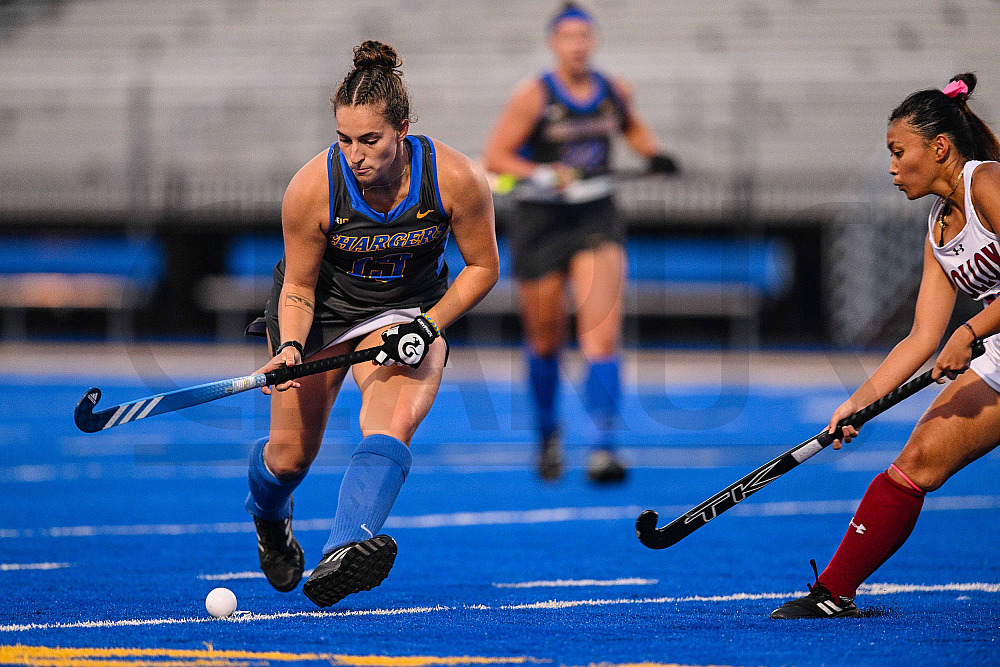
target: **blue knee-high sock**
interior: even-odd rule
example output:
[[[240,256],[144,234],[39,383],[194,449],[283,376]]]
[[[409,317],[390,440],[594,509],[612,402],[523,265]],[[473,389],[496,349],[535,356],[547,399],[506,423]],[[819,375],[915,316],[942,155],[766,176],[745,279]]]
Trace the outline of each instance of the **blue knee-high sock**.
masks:
[[[590,364],[585,386],[586,407],[597,429],[598,435],[598,445],[608,447],[613,443],[612,432],[616,424],[621,391],[620,378],[620,358],[616,355]]]
[[[535,408],[536,424],[542,439],[546,439],[557,428],[556,404],[559,382],[559,358],[557,354],[546,356],[540,356],[530,351],[528,355],[529,369],[529,376]]]
[[[374,434],[363,439],[353,454],[340,488],[338,503],[330,536],[323,549],[323,553],[327,554],[351,542],[360,542],[378,534],[384,524],[411,467],[412,456],[408,447],[401,441],[388,435]]]
[[[291,515],[291,496],[294,490],[306,476],[305,472],[291,479],[279,480],[266,466],[263,455],[268,438],[264,437],[256,443],[250,455],[248,476],[250,491],[246,500],[246,510],[261,519],[276,521],[284,519]]]

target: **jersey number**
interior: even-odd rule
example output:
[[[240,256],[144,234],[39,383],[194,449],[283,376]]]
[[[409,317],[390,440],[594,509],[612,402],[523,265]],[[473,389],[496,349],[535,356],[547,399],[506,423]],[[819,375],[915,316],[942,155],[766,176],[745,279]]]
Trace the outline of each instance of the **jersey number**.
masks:
[[[369,257],[363,257],[356,260],[348,272],[351,275],[358,277],[383,280],[393,280],[403,277],[406,261],[413,256],[412,253],[399,253],[401,254],[387,255],[379,258]]]
[[[604,141],[598,140],[576,142],[568,145],[564,150],[563,161],[570,166],[578,168],[588,172],[601,166],[606,158],[606,145]]]

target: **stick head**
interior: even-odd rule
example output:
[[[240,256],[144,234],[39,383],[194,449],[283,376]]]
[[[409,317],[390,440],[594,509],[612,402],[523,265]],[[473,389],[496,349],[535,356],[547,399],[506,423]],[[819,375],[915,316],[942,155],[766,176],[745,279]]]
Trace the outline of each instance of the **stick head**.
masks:
[[[101,396],[101,390],[95,387],[91,387],[78,402],[75,408],[74,415],[75,423],[82,432],[92,433],[102,429],[102,420],[98,416],[94,414],[94,409]]]
[[[657,529],[658,513],[653,510],[646,510],[639,515],[636,522],[636,532],[639,539],[645,546],[652,548],[659,548],[655,546],[657,534]]]

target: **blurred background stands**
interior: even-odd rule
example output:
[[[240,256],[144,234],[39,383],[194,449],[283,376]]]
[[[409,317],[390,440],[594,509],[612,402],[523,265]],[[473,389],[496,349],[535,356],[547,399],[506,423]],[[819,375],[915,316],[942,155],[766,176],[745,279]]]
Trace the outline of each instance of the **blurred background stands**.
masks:
[[[245,234],[278,234],[280,195],[294,171],[334,139],[334,123],[325,100],[349,67],[351,47],[367,37],[389,41],[400,51],[419,122],[413,127],[475,157],[510,90],[521,77],[549,66],[543,26],[555,3],[422,0],[387,2],[208,0],[68,0],[61,2],[3,2],[0,50],[0,220],[8,234],[59,234],[65,231],[156,237],[166,261],[164,273],[141,321],[140,333],[210,334],[218,311],[204,295],[206,276],[240,276],[227,261]],[[646,239],[678,237],[745,248],[782,246],[791,283],[765,297],[756,309],[764,342],[882,344],[892,339],[901,314],[911,307],[925,205],[908,203],[889,187],[884,137],[886,115],[909,91],[943,84],[956,72],[973,69],[982,75],[976,108],[989,123],[1000,106],[1000,56],[994,47],[1000,7],[995,0],[891,0],[886,2],[787,0],[725,0],[713,3],[592,0],[602,39],[597,62],[633,82],[638,107],[686,170],[679,180],[639,179],[623,185],[619,203],[634,233]],[[672,287],[664,283],[653,301],[638,296],[650,283],[630,296],[632,342],[650,342],[648,322],[668,318],[672,342],[732,342],[731,322],[716,330],[698,320],[710,312],[670,313]],[[470,338],[488,331],[514,341],[517,323],[507,317],[501,326],[465,324]],[[498,197],[498,225],[510,225],[508,203]],[[861,280],[869,267],[883,267],[884,280]],[[756,277],[744,272],[740,283],[752,285]],[[216,304],[237,293],[214,294]],[[753,345],[752,326],[741,335]]]

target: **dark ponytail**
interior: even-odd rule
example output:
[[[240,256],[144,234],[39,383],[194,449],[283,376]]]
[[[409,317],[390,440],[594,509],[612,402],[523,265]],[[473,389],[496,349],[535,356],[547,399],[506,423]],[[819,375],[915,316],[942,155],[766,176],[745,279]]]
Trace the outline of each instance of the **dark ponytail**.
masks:
[[[961,105],[971,130],[974,144],[976,149],[976,155],[974,159],[1000,161],[1000,142],[987,124],[970,109],[967,103],[968,96],[972,93],[977,81],[976,75],[970,72],[953,77],[952,81],[964,80],[970,92],[962,96]]]
[[[354,67],[340,84],[331,100],[335,112],[341,106],[383,105],[382,114],[394,128],[400,128],[405,120],[412,120],[409,105],[408,93],[402,81],[402,61],[391,46],[377,41],[369,40],[354,48]]]
[[[969,107],[967,101],[976,86],[977,78],[974,73],[969,72],[955,75],[950,81],[964,83],[968,92],[957,92],[952,97],[937,89],[922,90],[910,95],[890,114],[889,123],[902,119],[909,123],[916,133],[928,141],[939,135],[947,135],[958,152],[967,160],[979,160],[1000,161],[1000,144],[991,130]]]

